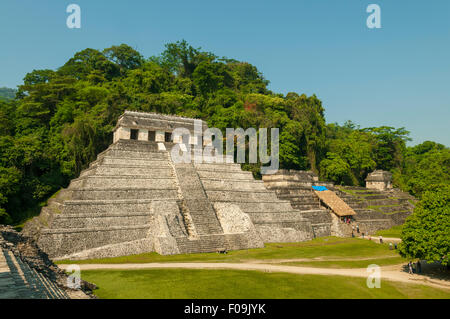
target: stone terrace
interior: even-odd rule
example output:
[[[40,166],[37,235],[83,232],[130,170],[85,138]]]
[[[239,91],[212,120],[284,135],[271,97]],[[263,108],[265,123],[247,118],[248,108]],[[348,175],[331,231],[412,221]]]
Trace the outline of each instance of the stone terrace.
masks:
[[[39,216],[25,224],[23,233],[35,239],[40,247],[54,259],[78,259],[112,257],[155,251],[161,254],[172,254],[221,251],[264,247],[264,242],[295,242],[340,233],[331,231],[336,218],[322,206],[311,189],[311,185],[324,185],[334,190],[332,183],[319,182],[312,172],[282,171],[274,175],[265,175],[262,181],[255,180],[250,172],[242,171],[239,164],[215,161],[214,156],[208,155],[199,162],[193,157],[190,163],[180,163],[172,158],[173,148],[183,149],[210,144],[211,140],[203,141],[197,130],[207,128],[206,123],[198,120],[158,114],[126,111],[119,119],[114,131],[113,143],[75,179],[71,181],[69,187],[58,192],[41,211]],[[360,208],[357,219],[372,230],[389,227],[402,221],[409,212],[403,208],[407,200],[389,198],[380,193],[364,193],[364,200],[340,189],[334,189],[354,208]],[[172,132],[181,127],[186,132],[178,136],[172,136]],[[400,211],[395,210],[398,205],[402,207]]]
[[[34,269],[30,267],[19,258],[14,255],[11,251],[0,249],[0,299],[69,299],[68,295],[54,283],[38,272]]]
[[[36,244],[31,238],[23,236],[11,227],[0,225],[0,299],[89,299],[92,295],[92,290],[97,287],[80,279],[80,286],[76,288],[68,286],[68,276],[65,271],[58,268],[48,257],[45,253],[40,250]]]
[[[277,174],[262,176],[267,188],[275,191],[280,200],[289,200],[294,208],[300,210],[303,216],[310,221],[315,236],[352,236],[352,226],[358,225],[364,234],[372,234],[378,230],[385,229],[404,223],[405,218],[411,214],[414,207],[415,198],[397,189],[382,190],[369,189],[362,187],[347,187],[335,186],[329,182],[319,181],[317,176],[312,171],[279,170]],[[312,190],[312,186],[324,186],[333,191],[356,212],[350,225],[344,224],[333,214],[321,205],[317,197]]]
[[[347,187],[339,186],[334,188],[335,192],[351,207],[356,211],[355,221],[361,225],[362,230],[369,234],[381,229],[386,229],[396,225],[403,224],[406,217],[410,215],[414,208],[415,198],[405,193],[395,189],[385,190],[368,189],[363,187]]]

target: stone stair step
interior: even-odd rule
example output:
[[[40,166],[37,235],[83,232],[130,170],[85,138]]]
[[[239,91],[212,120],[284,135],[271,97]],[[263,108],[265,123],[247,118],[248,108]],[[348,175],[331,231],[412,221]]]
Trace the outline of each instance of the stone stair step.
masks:
[[[281,201],[263,202],[264,201],[258,202],[230,202],[240,207],[243,212],[259,211],[272,212],[277,212],[292,211],[293,209],[289,201],[283,201],[279,200]],[[221,201],[215,201],[218,202],[223,202]]]
[[[144,198],[149,200],[156,199],[162,200],[163,199],[174,200],[178,198],[177,188],[173,187],[168,188],[127,188],[103,189],[99,188],[93,189],[89,189],[85,188],[81,189],[76,189],[72,190],[72,198],[78,200],[118,200],[122,199],[123,200],[140,199]]]
[[[194,226],[197,234],[204,235],[214,233],[223,233],[223,230],[210,201],[209,200],[205,191],[204,186],[193,164],[174,163],[174,168],[180,190],[183,195],[183,203],[187,206],[187,211],[181,210],[182,214],[186,214],[185,220],[192,220]],[[189,225],[188,229],[192,229],[192,225]]]
[[[396,199],[371,199],[366,201],[369,206],[384,206],[397,205],[401,205],[402,203],[402,202]]]
[[[201,179],[215,179],[219,178],[223,180],[239,180],[254,181],[253,176],[251,172],[242,171],[240,172],[224,172],[212,170],[198,170],[198,173]]]
[[[68,229],[93,228],[120,226],[119,227],[125,226],[129,226],[144,225],[148,223],[150,214],[145,213],[139,214],[135,214],[131,215],[117,215],[119,214],[111,215],[101,215],[95,216],[94,214],[90,214],[90,216],[77,214],[76,215],[70,214],[59,215],[54,219],[52,223],[52,227],[56,229]]]
[[[249,192],[251,191],[233,190],[206,190],[208,197],[213,201],[226,201],[230,202],[249,201],[249,202],[273,200],[275,201],[278,200],[275,193],[268,191],[257,191]]]
[[[146,211],[140,212],[135,211],[127,212],[120,211],[116,212],[97,212],[81,213],[83,212],[75,213],[66,213],[62,214],[57,217],[59,219],[63,219],[84,218],[91,218],[112,217],[128,217],[137,216],[135,217],[144,216],[151,216],[154,214],[150,211]]]
[[[243,190],[252,191],[265,191],[266,189],[262,181],[250,180],[243,181],[239,180],[225,180],[221,179],[203,178],[202,181],[206,191],[213,190],[229,190],[234,191],[238,190],[245,191]]]
[[[194,163],[195,166],[198,171],[207,170],[212,170],[218,172],[242,172],[240,164],[234,164],[236,163],[231,164],[227,163]]]
[[[306,205],[308,204],[303,205],[293,204],[292,206],[293,208],[303,212],[304,211],[312,210],[313,209],[320,208],[321,206],[317,205],[319,204],[311,205]]]
[[[89,232],[100,232],[107,231],[124,230],[145,229],[149,227],[149,224],[139,224],[141,225],[123,226],[99,227],[83,228],[73,228],[67,229],[63,228],[59,229],[55,228],[49,229],[45,229],[43,230],[43,234],[63,234],[68,233]]]
[[[291,200],[289,201],[293,204],[297,204],[314,205],[319,205],[319,200],[315,198],[286,198],[282,196],[280,196],[280,199],[287,200]]]
[[[282,194],[278,193],[277,192],[278,197],[283,198],[285,198],[289,200],[311,200],[318,200],[316,195],[312,193],[297,194],[287,193]]]
[[[370,201],[377,200],[389,200],[389,196],[385,195],[367,195],[369,196],[364,196],[364,200]]]
[[[132,158],[153,159],[163,159],[167,160],[168,158],[168,152],[152,151],[152,152],[136,150],[129,150],[111,149],[104,153],[98,155],[98,158],[103,158],[101,157],[106,156],[118,158]]]
[[[64,298],[63,292],[55,285],[51,286],[49,281],[45,279],[45,277],[13,254],[10,250],[8,253],[11,263],[13,263],[15,267],[16,277],[16,283],[20,282],[19,284],[22,291],[22,297],[26,298],[37,299],[57,299]]]
[[[119,140],[119,141],[115,143],[110,146],[110,149],[119,150],[139,150],[149,152],[153,152],[158,151],[158,147],[157,142],[151,141],[147,141],[123,140]]]
[[[311,190],[311,188],[314,184],[311,182],[291,181],[285,181],[281,180],[279,181],[271,181],[269,185],[268,183],[268,188],[273,189],[280,189],[303,190],[307,190],[307,189]]]
[[[156,189],[164,188],[162,189],[175,187],[175,184],[173,178],[166,177],[158,178],[154,177],[154,178],[138,176],[87,176],[83,178],[75,179],[71,181],[69,188],[74,189],[100,189],[107,188],[111,189],[136,188],[158,188]]]
[[[85,170],[81,172],[80,177],[96,175],[97,176],[136,176],[159,177],[172,177],[173,171],[169,168],[159,168],[148,166],[140,165],[142,166],[125,166],[104,164],[99,166],[98,166]]]
[[[115,165],[141,166],[158,167],[169,167],[168,160],[166,159],[147,159],[128,157],[130,158],[120,157],[121,158],[116,157],[104,156],[100,160],[92,162],[90,165],[90,167],[97,165],[102,165],[106,164]]]
[[[251,217],[253,224],[270,223],[274,223],[272,222],[278,223],[293,222],[297,223],[299,222],[303,222],[306,220],[303,214],[297,211],[290,211],[286,212],[276,212],[278,213],[270,212],[246,212]]]
[[[132,214],[136,212],[145,212],[148,214],[152,209],[153,203],[157,202],[160,204],[173,202],[175,200],[152,200],[132,199],[130,200],[74,200],[66,201],[62,209],[63,215],[71,214],[75,215],[84,214],[88,215],[91,214],[95,215],[102,214]]]
[[[132,241],[146,238],[150,227],[149,223],[140,225],[126,226],[112,226],[89,228],[81,228],[43,229],[38,240],[38,245],[42,247],[46,247],[46,253],[52,258],[67,255],[86,250],[119,243]]]

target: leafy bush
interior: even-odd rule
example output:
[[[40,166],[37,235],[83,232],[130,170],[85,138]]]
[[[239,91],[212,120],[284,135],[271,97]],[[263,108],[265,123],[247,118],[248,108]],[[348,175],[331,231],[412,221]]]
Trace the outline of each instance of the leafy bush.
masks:
[[[402,240],[399,246],[399,251],[402,256],[407,257],[423,259],[429,261],[441,261],[443,265],[448,265],[450,258],[450,232],[450,185],[436,185],[435,188],[424,193],[421,200],[416,207],[413,214],[407,218],[402,230],[401,236]]]

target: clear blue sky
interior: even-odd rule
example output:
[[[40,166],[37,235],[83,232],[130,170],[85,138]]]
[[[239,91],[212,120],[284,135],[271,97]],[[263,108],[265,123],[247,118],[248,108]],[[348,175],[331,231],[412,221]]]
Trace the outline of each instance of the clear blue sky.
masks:
[[[145,1],[61,0],[47,1],[1,0],[0,8],[0,86],[14,87],[20,84],[25,74],[34,69],[48,68],[55,69],[67,61],[75,52],[88,47],[102,49],[115,44],[126,43],[137,49],[146,57],[159,54],[164,48],[165,43],[185,39],[192,45],[219,55],[253,63],[270,82],[270,88],[276,92],[286,93],[291,91],[317,95],[324,103],[327,122],[342,123],[349,119],[364,127],[386,125],[406,128],[411,131],[412,145],[430,139],[450,146],[450,0],[327,0],[259,1],[249,0],[206,1],[186,0]],[[82,29],[68,29],[66,25],[66,7],[72,3],[80,5],[82,12]],[[368,29],[366,7],[372,3],[380,4],[381,9],[382,29]]]

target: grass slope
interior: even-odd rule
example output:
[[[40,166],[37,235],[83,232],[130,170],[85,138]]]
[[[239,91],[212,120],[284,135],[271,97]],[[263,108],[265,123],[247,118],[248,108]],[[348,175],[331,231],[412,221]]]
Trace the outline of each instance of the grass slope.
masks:
[[[249,299],[272,298],[283,299],[306,298],[350,298],[354,299],[391,298],[450,298],[448,291],[428,287],[421,285],[414,285],[382,281],[379,289],[371,289],[367,288],[365,279],[339,276],[301,275],[278,273],[266,273],[255,271],[223,270],[152,269],[144,270],[106,271],[102,270],[82,271],[82,279],[95,283],[100,288],[94,293],[101,298],[116,299],[140,298],[163,299],[175,298],[204,299],[233,299],[245,298]]]
[[[393,226],[392,228],[384,230],[381,230],[377,231],[375,235],[390,238],[400,238],[403,225],[399,225],[397,226]]]

